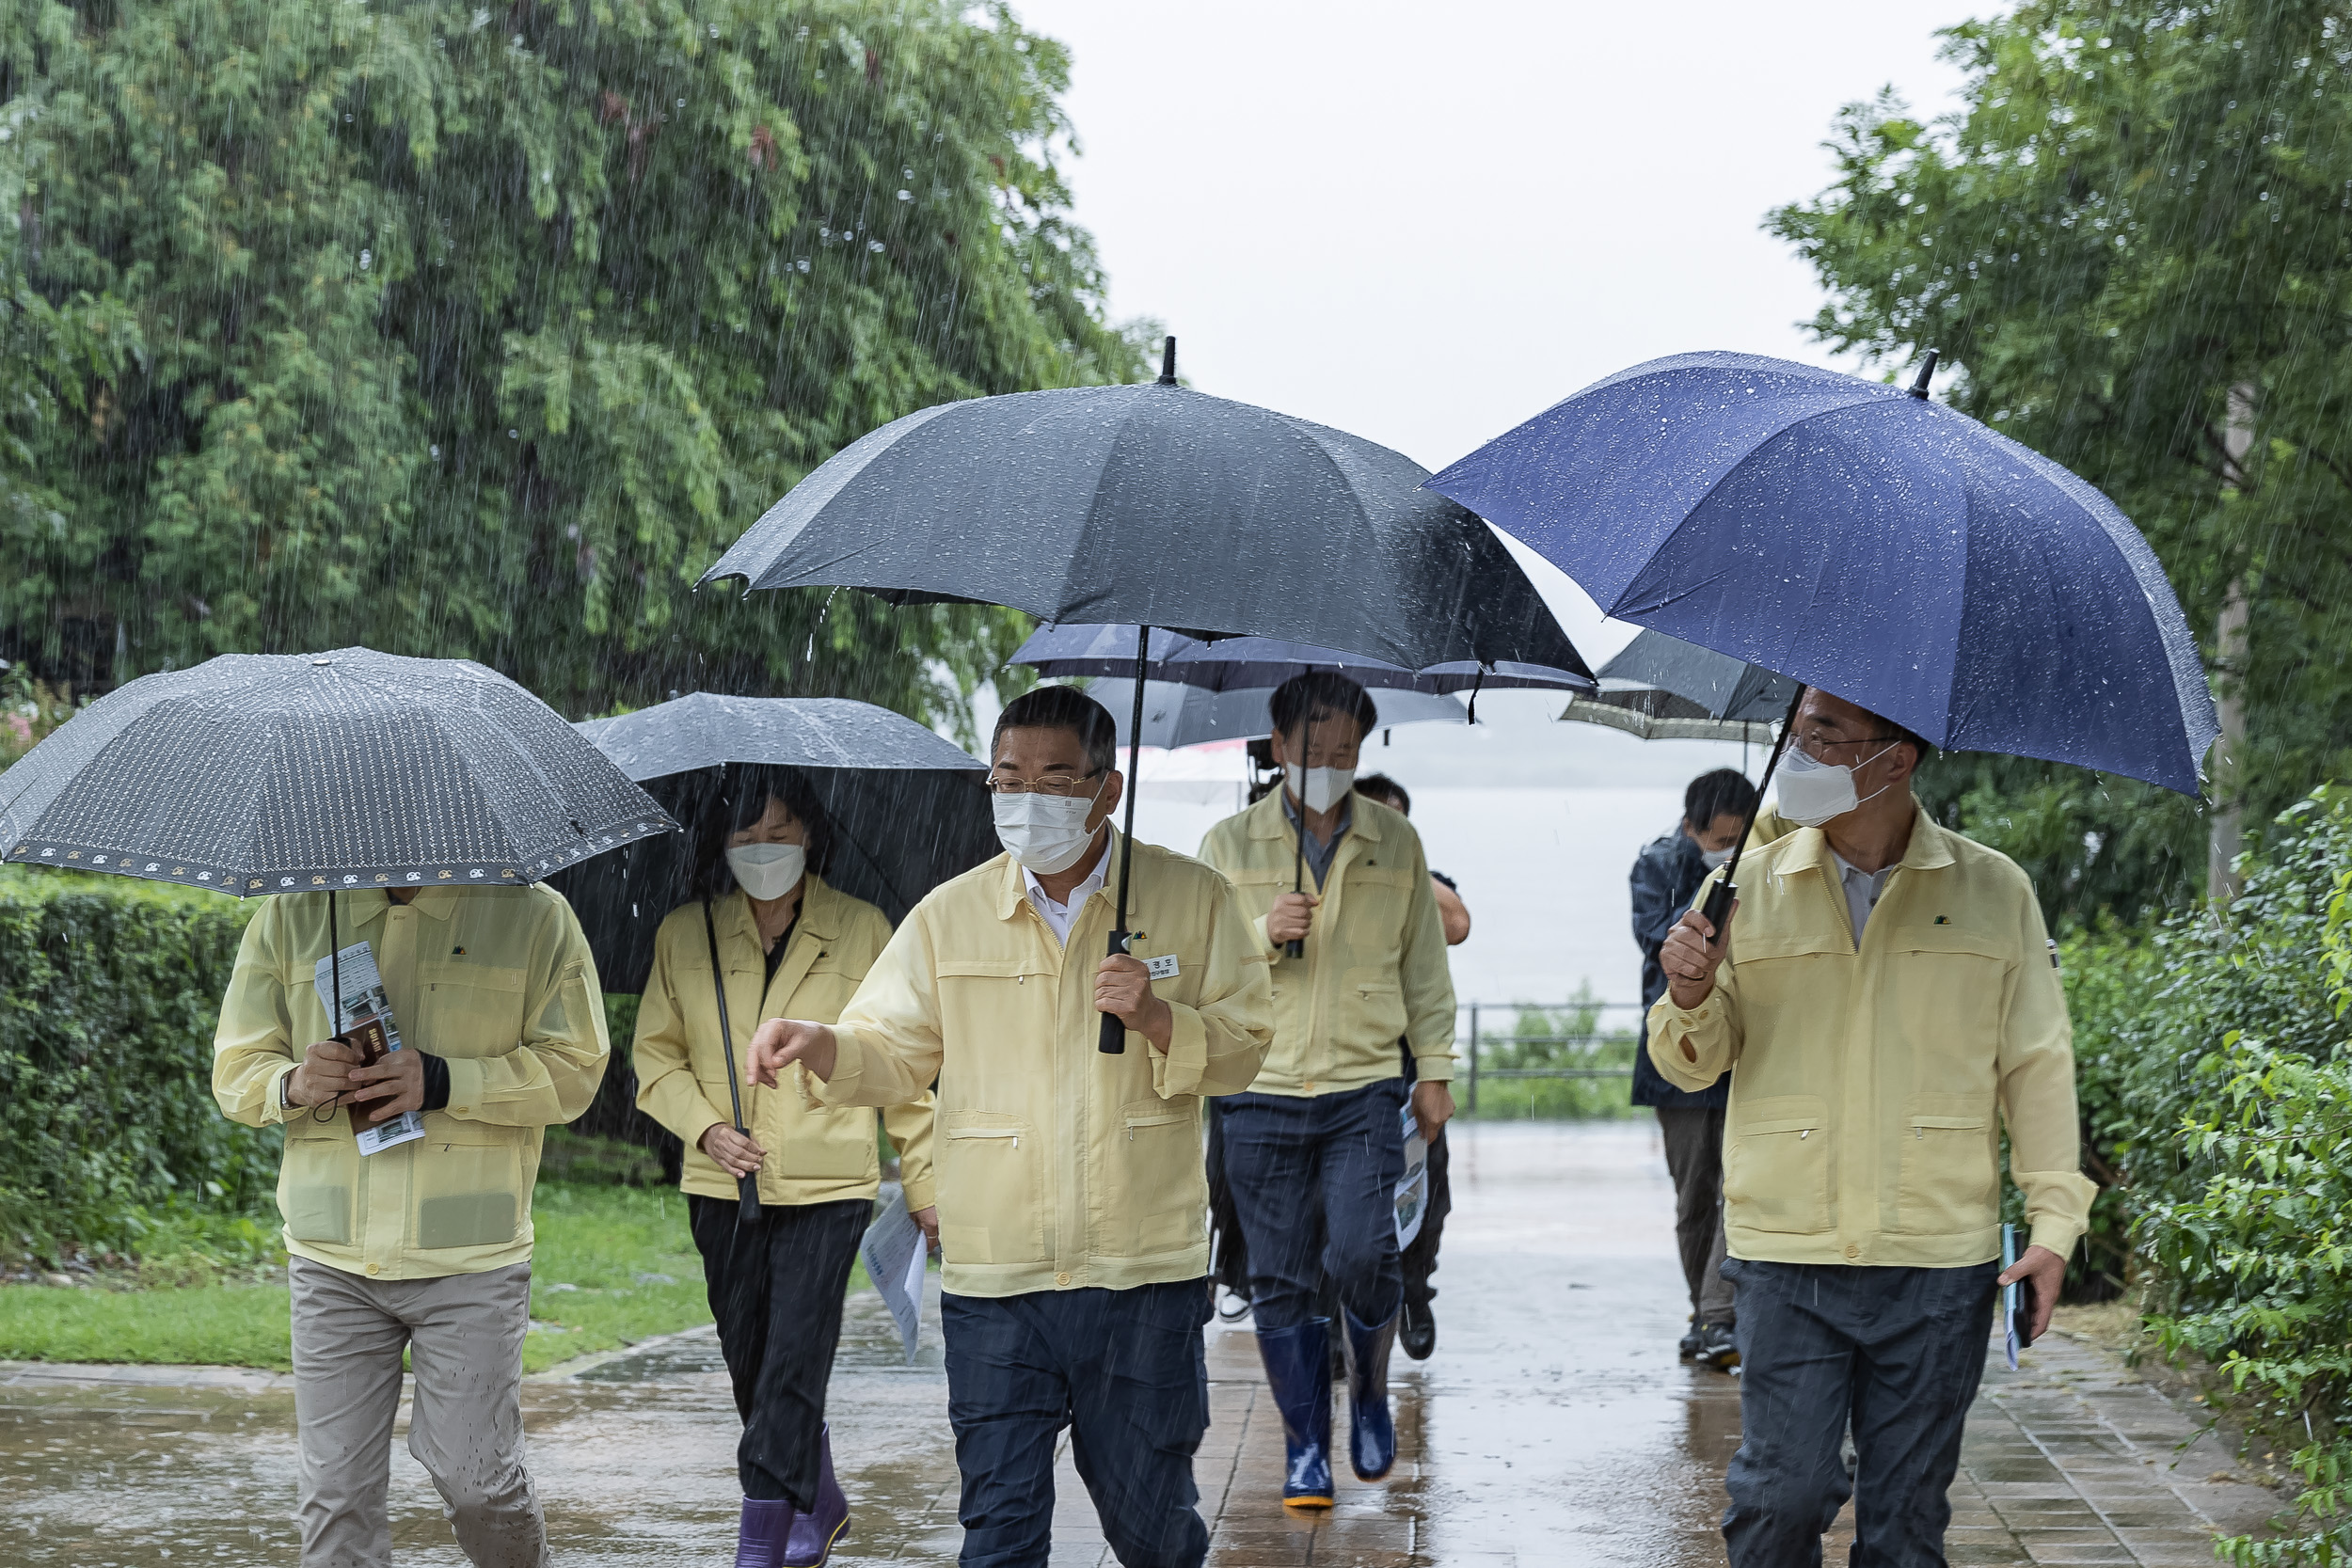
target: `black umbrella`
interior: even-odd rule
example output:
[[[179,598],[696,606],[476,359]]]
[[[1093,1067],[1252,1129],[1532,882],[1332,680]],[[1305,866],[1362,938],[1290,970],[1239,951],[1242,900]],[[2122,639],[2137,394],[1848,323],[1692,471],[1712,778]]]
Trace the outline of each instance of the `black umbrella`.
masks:
[[[519,885],[535,881],[606,849],[675,829],[661,808],[541,701],[506,677],[471,661],[404,657],[358,647],[313,655],[223,655],[191,670],[146,675],[105,696],[60,727],[0,777],[0,860],[162,879],[244,895],[377,887]]]
[[[614,719],[587,721],[577,729],[679,819],[692,824],[723,788],[729,764],[768,764],[802,768],[832,822],[836,847],[825,879],[844,892],[878,905],[896,925],[936,884],[984,861],[997,850],[987,794],[979,783],[987,766],[911,719],[872,705],[842,699],[762,699],[696,693]],[[580,866],[554,881],[578,911],[608,990],[640,992],[650,971],[654,931],[663,914],[694,897],[694,844],[682,832]]]
[[[1644,739],[1712,739],[1770,743],[1772,724],[1784,717],[1799,689],[1796,682],[1764,668],[1650,630],[1643,630],[1599,672],[1600,691],[1573,699],[1560,718],[1596,723],[1631,733]]]
[[[577,729],[683,822],[697,823],[732,786],[744,764],[803,768],[833,827],[835,854],[822,873],[836,887],[882,906],[895,925],[932,885],[983,860],[995,847],[986,795],[977,784],[986,766],[916,722],[873,705],[842,699],[769,699],[694,693],[620,717],[583,722]],[[696,897],[697,843],[682,832],[581,866],[557,880],[580,916],[608,989],[640,993],[650,973],[654,936],[664,914]],[[745,1132],[723,974],[709,900],[702,897],[734,1128]],[[760,1217],[756,1173],[739,1177],[739,1209],[749,1222]]]
[[[739,538],[702,579],[743,578],[749,587],[842,586],[865,589],[896,603],[955,601],[1002,603],[1052,622],[1124,622],[1137,626],[1137,682],[1154,626],[1203,638],[1257,634],[1342,650],[1412,669],[1468,660],[1581,669],[1574,650],[1529,580],[1494,534],[1464,509],[1421,488],[1427,472],[1401,454],[1343,433],[1179,387],[1170,338],[1158,384],[1080,388],[978,399],[928,407],[872,432],[821,465]],[[1122,952],[1134,799],[1130,788],[1112,951]],[[1123,1030],[1106,1014],[1102,1049],[1123,1049]]]

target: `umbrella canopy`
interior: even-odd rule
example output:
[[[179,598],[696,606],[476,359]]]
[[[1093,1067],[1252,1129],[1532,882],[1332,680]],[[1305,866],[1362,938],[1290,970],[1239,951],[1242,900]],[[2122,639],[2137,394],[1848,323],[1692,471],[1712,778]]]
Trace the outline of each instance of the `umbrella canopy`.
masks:
[[[1600,381],[1446,468],[1430,484],[1492,520],[1567,572],[1608,613],[1833,691],[1948,748],[1999,752],[2117,771],[2190,794],[2217,724],[2194,640],[2153,552],[2111,501],[2065,468],[1924,395],[1840,373],[1758,356],[1707,352],[1651,361]]]
[[[1159,384],[1076,388],[975,399],[924,408],[872,432],[823,463],[747,531],[702,579],[743,578],[750,589],[847,585],[898,602],[963,601],[1002,603],[1053,623],[1127,622],[1210,636],[1256,635],[1292,639],[1416,670],[1441,663],[1515,661],[1581,672],[1581,662],[1525,574],[1492,532],[1461,508],[1422,487],[1427,472],[1404,455],[1344,433],[1175,385],[1172,345]]]
[[[580,866],[555,881],[579,913],[609,991],[640,992],[650,971],[654,935],[663,915],[695,896],[696,846],[691,830],[742,764],[801,768],[831,822],[835,846],[821,874],[834,887],[878,905],[895,925],[936,885],[998,852],[987,794],[980,784],[987,766],[917,722],[874,705],[841,699],[766,699],[695,693],[614,719],[587,721],[577,728],[691,829]]]
[[[67,722],[0,777],[0,847],[7,861],[106,871],[247,895],[381,886],[527,884],[612,847],[675,829],[660,807],[546,705],[507,678],[472,661],[404,657],[355,647],[316,655],[223,655],[191,670],[147,675],[116,689]]]
[[[1798,685],[1785,676],[1652,630],[1643,630],[1599,671],[1600,691],[1572,700],[1560,718],[1605,725],[1648,739],[1705,739],[1770,744],[1772,725],[1785,715]]]
[[[1141,745],[1172,749],[1228,739],[1260,737],[1271,733],[1271,686],[1220,690],[1169,681],[1146,682]],[[1466,722],[1464,705],[1454,697],[1405,689],[1384,689],[1374,693],[1380,727],[1431,721]],[[1134,693],[1131,680],[1102,679],[1089,686],[1089,694],[1110,710],[1119,725],[1119,744],[1126,746]]]
[[[1412,670],[1333,649],[1267,638],[1243,637],[1205,641],[1170,632],[1154,632],[1146,669],[1148,681],[1179,683],[1213,691],[1271,689],[1298,674],[1316,670],[1337,670],[1368,688],[1436,693],[1502,688],[1548,688],[1591,691],[1595,685],[1592,673],[1571,646],[1566,669],[1505,660],[1488,670],[1473,661],[1456,661]],[[1129,624],[1079,624],[1041,626],[1012,657],[1010,662],[1035,667],[1041,674],[1067,678],[1120,677],[1132,683],[1138,628]]]

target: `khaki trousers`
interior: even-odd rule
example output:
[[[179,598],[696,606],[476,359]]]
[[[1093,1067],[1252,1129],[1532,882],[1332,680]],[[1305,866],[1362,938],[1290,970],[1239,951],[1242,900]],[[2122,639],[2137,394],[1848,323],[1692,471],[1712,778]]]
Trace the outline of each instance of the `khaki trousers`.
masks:
[[[298,1257],[289,1266],[300,1469],[298,1514],[304,1568],[389,1568],[392,1560],[387,1509],[390,1448],[406,1349],[416,1381],[408,1447],[440,1491],[461,1551],[479,1568],[541,1568],[548,1560],[544,1518],[526,1468],[519,1396],[521,1350],[528,1321],[530,1263],[483,1273],[381,1283]]]

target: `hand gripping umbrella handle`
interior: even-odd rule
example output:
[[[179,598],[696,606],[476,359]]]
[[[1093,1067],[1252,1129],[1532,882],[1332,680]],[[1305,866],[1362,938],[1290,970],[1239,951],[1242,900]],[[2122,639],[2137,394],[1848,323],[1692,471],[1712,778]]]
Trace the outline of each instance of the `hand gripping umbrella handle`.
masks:
[[[1700,911],[1719,939],[1726,930],[1731,915],[1731,908],[1738,896],[1736,879],[1751,821],[1744,825],[1722,877],[1710,887]],[[1794,693],[1757,789],[1759,800],[1767,789],[1791,736],[1796,715],[1807,688],[1800,684]]]
[[[732,1047],[728,1008],[710,899],[703,900],[718,1014],[722,1031],[723,1049],[729,1087],[733,1126],[736,1132],[748,1135],[743,1120],[736,1064]],[[756,1170],[738,1177],[740,1221],[755,1224],[762,1217]]]

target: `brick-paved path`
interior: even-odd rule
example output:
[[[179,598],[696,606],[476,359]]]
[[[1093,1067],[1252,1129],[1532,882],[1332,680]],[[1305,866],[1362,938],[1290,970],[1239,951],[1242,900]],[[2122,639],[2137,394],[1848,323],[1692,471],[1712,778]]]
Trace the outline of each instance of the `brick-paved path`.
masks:
[[[1395,1363],[1401,1463],[1383,1486],[1341,1480],[1340,1505],[1322,1522],[1287,1517],[1278,1503],[1280,1446],[1247,1327],[1211,1330],[1212,1425],[1197,1467],[1219,1566],[1326,1565],[1720,1564],[1721,1470],[1738,1439],[1737,1381],[1677,1363],[1680,1283],[1671,1251],[1671,1193],[1647,1126],[1462,1128],[1454,1156],[1457,1210],[1445,1244],[1436,1358]],[[175,1568],[292,1563],[293,1415],[283,1377],[189,1369],[0,1369],[0,1562],[10,1568]],[[1954,1563],[2206,1563],[2213,1528],[2256,1528],[2280,1504],[2259,1487],[2203,1480],[2231,1462],[2209,1436],[2176,1454],[2197,1423],[2103,1353],[2053,1336],[2012,1375],[1994,1357],[1968,1430],[1950,1550]],[[562,1565],[723,1565],[732,1560],[734,1413],[707,1331],[532,1383],[526,1395],[532,1462]],[[878,1302],[854,1299],[830,1413],[856,1522],[835,1562],[952,1563],[958,1545],[955,1475],[935,1335],[915,1369],[901,1367]],[[437,1497],[403,1449],[394,1450],[395,1539],[401,1563],[460,1568]],[[1057,1563],[1107,1562],[1090,1506],[1064,1454],[1057,1499]],[[1843,1521],[1828,1560],[1842,1561]]]

